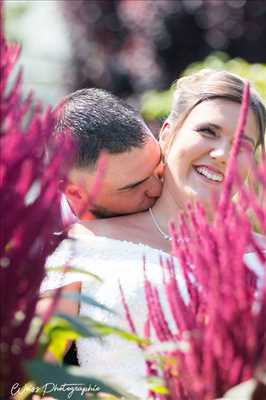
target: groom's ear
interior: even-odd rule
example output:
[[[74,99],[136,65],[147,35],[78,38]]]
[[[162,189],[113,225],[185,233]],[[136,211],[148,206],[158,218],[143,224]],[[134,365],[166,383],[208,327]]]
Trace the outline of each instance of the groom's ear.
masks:
[[[172,141],[172,132],[170,128],[171,126],[169,120],[167,120],[163,123],[159,136],[159,143],[161,147],[164,159],[166,159],[168,154],[170,145]]]
[[[74,198],[80,200],[82,196],[81,189],[82,188],[78,188],[80,187],[72,183],[68,183],[65,185],[64,192],[65,196],[70,199],[70,198]]]
[[[88,197],[86,192],[82,189],[82,187],[72,183],[67,183],[64,188],[64,194],[66,197],[72,209],[77,216],[80,216],[80,212],[84,209],[84,204],[88,201]]]

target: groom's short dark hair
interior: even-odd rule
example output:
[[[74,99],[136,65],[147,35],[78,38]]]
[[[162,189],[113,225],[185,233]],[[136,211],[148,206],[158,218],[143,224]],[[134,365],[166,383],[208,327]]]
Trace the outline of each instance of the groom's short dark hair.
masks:
[[[145,143],[148,135],[151,132],[137,111],[122,100],[110,93],[101,89],[90,88],[76,91],[64,98],[59,107],[56,132],[61,132],[68,128],[77,144],[77,153],[75,163],[75,167],[95,167],[98,157],[103,149],[112,154],[120,153],[128,151],[135,147],[141,148]]]

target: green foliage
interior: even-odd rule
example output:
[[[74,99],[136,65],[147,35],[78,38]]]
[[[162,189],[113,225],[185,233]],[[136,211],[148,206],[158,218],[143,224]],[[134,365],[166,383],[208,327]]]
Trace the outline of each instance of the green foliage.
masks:
[[[61,400],[65,400],[66,398],[70,398],[70,392],[72,400],[80,400],[85,398],[84,393],[90,394],[90,399],[99,399],[98,395],[101,393],[109,393],[115,396],[121,396],[124,390],[110,385],[94,377],[88,375],[85,370],[78,367],[67,367],[63,368],[38,360],[34,360],[26,363],[26,368],[28,373],[34,380],[39,385],[40,391],[44,395],[56,396],[56,399]],[[82,389],[84,390],[82,395]],[[73,394],[71,391],[72,388]]]
[[[230,72],[235,73],[249,80],[251,84],[255,87],[266,102],[266,64],[250,64],[246,61],[240,58],[230,59],[226,53],[219,52],[215,52],[202,61],[193,63],[186,68],[180,76],[186,76],[205,68],[209,68],[217,70],[226,70]],[[141,110],[144,117],[147,121],[158,119],[162,119],[167,117],[170,111],[172,96],[174,89],[174,84],[171,88],[165,91],[149,91],[144,94],[141,100]]]
[[[102,282],[102,279],[98,276],[97,275],[85,270],[85,269],[73,267],[68,266],[66,271],[65,266],[53,267],[53,266],[46,268],[47,273],[48,272],[61,272],[63,273],[67,271],[68,275],[70,273],[80,273],[89,276],[94,279],[100,282]]]
[[[61,363],[63,359],[66,348],[69,341],[76,340],[82,337],[96,337],[100,338],[107,335],[114,334],[120,336],[122,339],[136,342],[137,344],[146,345],[147,341],[131,333],[116,327],[104,324],[88,317],[80,316],[73,316],[57,313],[45,326],[44,331],[40,341],[41,345],[39,355],[42,356],[47,350]],[[98,303],[96,306],[99,307]]]
[[[115,312],[106,306],[98,302],[91,297],[87,295],[80,294],[74,293],[69,293],[65,294],[62,294],[62,299],[67,299],[74,300],[80,303],[82,302],[101,309],[108,312],[112,314],[116,314]]]
[[[182,75],[184,76],[189,75],[198,71],[204,68],[209,68],[219,70],[226,70],[233,73],[237,74],[244,78],[248,79],[252,85],[256,88],[266,102],[266,64],[250,64],[243,59],[239,58],[230,59],[226,53],[220,52],[215,52],[209,56],[201,62],[196,62],[187,67]]]
[[[82,323],[87,327],[93,331],[95,336],[97,335],[104,336],[111,334],[116,334],[114,335],[119,336],[123,339],[134,342],[141,345],[147,345],[148,341],[137,336],[129,332],[114,326],[107,325],[103,323],[96,321],[89,317],[81,316],[79,318],[81,323]]]
[[[169,393],[169,391],[165,385],[165,383],[163,379],[159,377],[152,377],[148,378],[148,388],[153,392],[160,395],[168,395]]]
[[[150,121],[158,119],[165,119],[169,113],[171,108],[172,98],[174,90],[174,85],[165,91],[158,91],[154,90],[148,91],[142,96],[141,101],[141,112],[145,120]]]
[[[86,326],[80,322],[79,317],[71,317],[67,315],[57,315],[52,318],[46,325],[44,329],[44,333],[42,339],[43,349],[46,350],[46,349],[53,354],[56,359],[60,362],[62,362],[67,345],[69,340],[75,340],[81,337],[94,337],[97,335],[93,332]]]
[[[4,11],[5,15],[4,22],[6,35],[8,39],[12,42],[20,43],[24,41],[24,36],[22,31],[20,27],[21,19],[25,17],[32,9],[32,3],[29,1],[21,0],[16,2],[4,1]]]
[[[76,340],[82,337],[96,337],[100,338],[110,334],[115,334],[126,340],[133,341],[139,344],[147,344],[147,340],[142,339],[133,334],[113,326],[109,326],[94,320],[92,318],[80,316],[72,316],[61,314],[57,314],[46,324],[40,342],[39,358],[48,350],[54,356],[59,363],[62,363],[65,351],[70,340]],[[88,398],[93,399],[99,399],[98,394],[103,392],[111,395],[103,398],[113,400],[118,398],[112,396],[119,396],[123,395],[125,399],[131,399],[121,388],[117,388],[92,376],[88,376],[84,369],[77,367],[55,366],[44,362],[38,359],[26,363],[26,370],[33,381],[32,385],[33,389],[37,384],[42,395],[49,394],[48,390],[51,390],[50,394],[60,400],[66,398],[66,391],[59,391],[52,394],[52,388],[62,386],[67,383],[68,384],[78,385],[89,388],[99,387],[98,393],[91,391]],[[106,311],[103,306],[86,296],[86,302],[90,304],[94,307],[102,308]],[[82,396],[80,392],[73,391],[72,399],[83,399],[84,395]],[[17,400],[24,400],[25,397],[22,397]]]

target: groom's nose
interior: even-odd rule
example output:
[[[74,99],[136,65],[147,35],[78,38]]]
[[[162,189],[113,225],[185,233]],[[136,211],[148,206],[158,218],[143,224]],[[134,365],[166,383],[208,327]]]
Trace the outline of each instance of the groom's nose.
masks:
[[[152,198],[156,197],[156,198],[160,196],[162,188],[162,183],[159,177],[155,176],[151,176],[146,182],[146,186],[145,191],[146,196]]]

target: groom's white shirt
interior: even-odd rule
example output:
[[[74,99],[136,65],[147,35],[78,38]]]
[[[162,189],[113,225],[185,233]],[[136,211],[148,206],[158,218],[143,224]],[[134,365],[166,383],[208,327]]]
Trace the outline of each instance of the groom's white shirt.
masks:
[[[78,217],[74,214],[71,208],[65,195],[62,193],[61,199],[60,206],[61,219],[63,228],[64,228],[70,225],[79,221]]]

